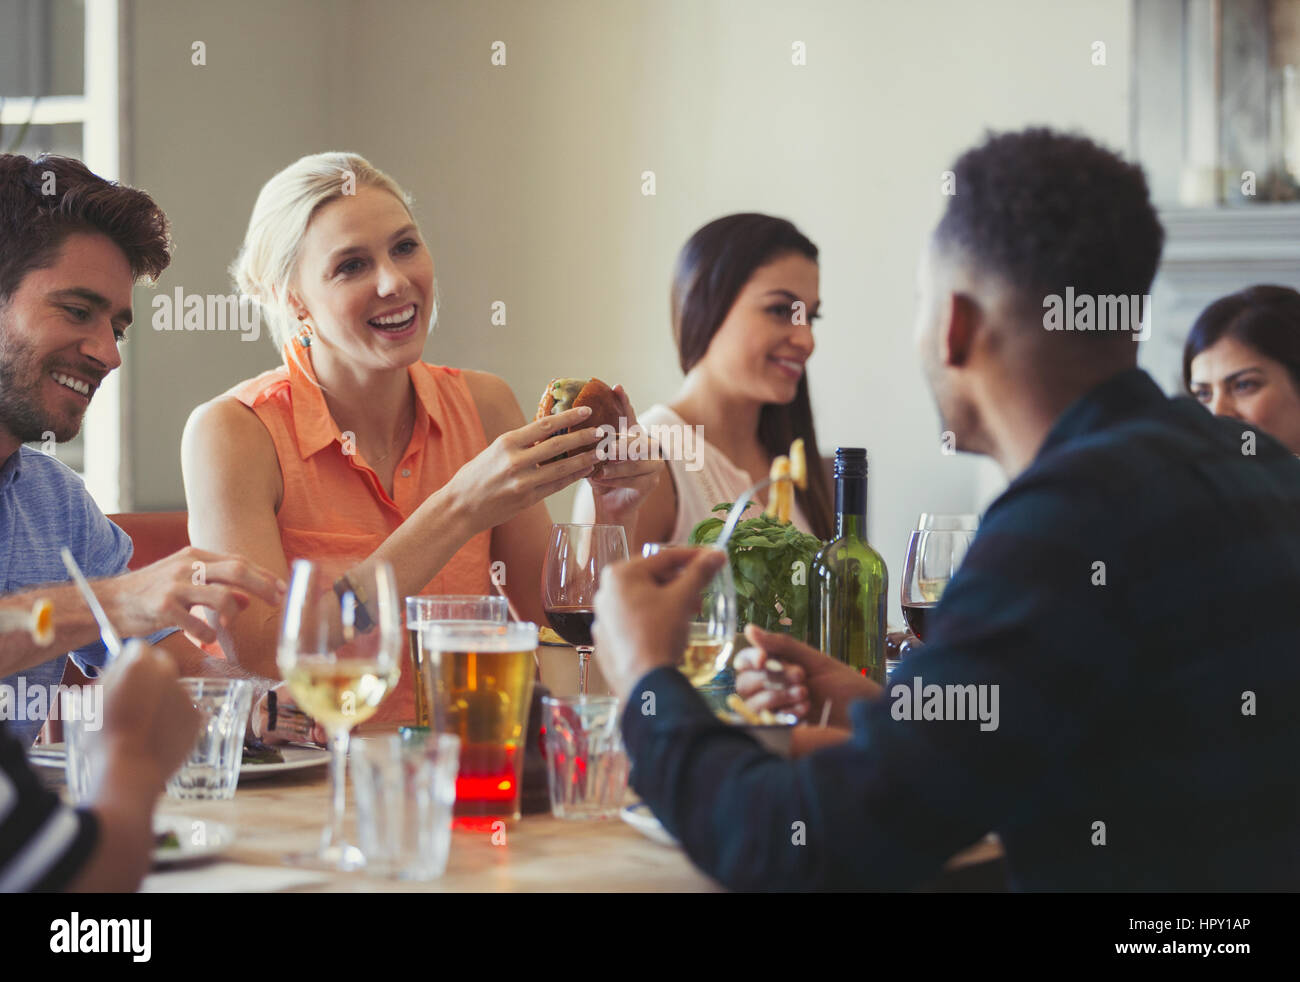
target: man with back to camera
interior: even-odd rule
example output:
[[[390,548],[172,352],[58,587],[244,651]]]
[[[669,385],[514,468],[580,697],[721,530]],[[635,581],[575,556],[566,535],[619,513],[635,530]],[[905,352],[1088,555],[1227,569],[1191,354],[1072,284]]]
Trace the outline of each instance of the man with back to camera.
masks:
[[[1081,137],[1033,129],[993,136],[956,161],[956,191],[922,255],[916,337],[927,377],[958,449],[990,455],[1009,479],[933,615],[927,644],[899,666],[886,692],[798,641],[749,628],[755,648],[738,655],[738,689],[756,707],[832,703],[832,722],[853,728],[799,734],[802,756],[782,761],[718,720],[672,665],[685,645],[686,619],[722,556],[678,549],[608,570],[596,602],[597,653],[605,676],[627,702],[623,723],[636,790],[701,868],[728,886],[744,889],[907,889],[934,875],[949,857],[995,830],[1004,844],[1010,886],[1025,890],[1293,890],[1300,886],[1300,729],[1291,708],[1300,684],[1300,625],[1292,611],[1300,589],[1300,463],[1275,441],[1237,421],[1214,418],[1188,398],[1168,399],[1137,365],[1137,323],[1059,330],[1067,290],[1079,310],[1112,297],[1148,294],[1164,240],[1141,170]],[[932,685],[990,696],[992,718],[915,718],[913,689]],[[766,694],[759,668],[768,654],[787,664],[787,689]]]

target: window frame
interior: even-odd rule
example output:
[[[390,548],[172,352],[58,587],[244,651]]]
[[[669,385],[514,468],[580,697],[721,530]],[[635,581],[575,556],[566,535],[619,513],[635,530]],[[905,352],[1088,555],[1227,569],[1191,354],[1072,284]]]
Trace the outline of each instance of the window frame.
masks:
[[[84,0],[84,92],[80,95],[5,98],[0,110],[0,121],[4,126],[43,125],[70,123],[82,125],[82,161],[95,173],[109,180],[120,180],[122,169],[122,138],[126,101],[122,97],[126,89],[122,68],[124,64],[126,0]],[[93,498],[104,513],[119,512],[129,507],[131,496],[126,481],[127,470],[122,466],[127,450],[124,411],[128,384],[124,369],[108,374],[87,412],[83,428],[83,468],[80,474]]]

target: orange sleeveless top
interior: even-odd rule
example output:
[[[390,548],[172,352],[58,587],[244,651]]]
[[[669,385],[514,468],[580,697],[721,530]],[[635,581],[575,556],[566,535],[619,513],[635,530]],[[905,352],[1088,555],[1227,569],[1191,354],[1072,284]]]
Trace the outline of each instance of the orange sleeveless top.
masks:
[[[488,446],[483,426],[468,386],[458,369],[418,362],[408,369],[418,405],[412,436],[397,466],[392,497],[359,452],[344,453],[344,437],[329,412],[309,359],[286,349],[283,365],[233,387],[226,393],[251,409],[266,427],[273,440],[283,480],[283,498],[277,516],[283,550],[290,565],[297,558],[354,563],[371,554],[431,494],[447,483],[460,467]],[[491,531],[481,532],[469,540],[419,593],[426,594],[493,594],[489,573]],[[409,658],[403,653],[401,682],[380,706],[375,719],[409,721],[414,718],[414,680]]]

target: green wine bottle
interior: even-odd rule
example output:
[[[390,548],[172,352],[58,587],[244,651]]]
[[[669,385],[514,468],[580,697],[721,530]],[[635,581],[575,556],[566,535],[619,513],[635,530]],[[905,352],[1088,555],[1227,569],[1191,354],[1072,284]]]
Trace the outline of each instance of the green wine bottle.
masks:
[[[888,592],[888,572],[883,558],[867,543],[866,518],[868,465],[866,449],[841,447],[836,450],[834,469],[836,487],[837,537],[821,549],[813,560],[809,578],[810,602],[810,643],[882,685],[885,681],[886,600]]]

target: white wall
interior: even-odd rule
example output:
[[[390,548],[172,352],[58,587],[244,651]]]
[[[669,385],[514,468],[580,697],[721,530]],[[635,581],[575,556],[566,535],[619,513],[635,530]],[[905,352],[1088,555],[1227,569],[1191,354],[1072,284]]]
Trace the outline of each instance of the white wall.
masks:
[[[940,172],[985,129],[1040,123],[1080,129],[1122,150],[1128,135],[1129,0],[1066,4],[1030,0],[800,3],[745,0],[481,0],[475,3],[357,0],[206,4],[136,0],[135,179],[156,192],[176,223],[180,251],[164,285],[220,291],[258,186],[272,171],[307,151],[356,149],[409,186],[434,253],[443,313],[426,354],[429,360],[494,371],[510,381],[527,413],[550,375],[591,373],[623,383],[641,406],[670,397],[679,379],[668,320],[668,282],[675,251],[697,226],[728,211],[761,209],[793,219],[822,249],[822,319],[810,371],[821,445],[866,445],[872,453],[871,535],[897,577],[908,532],[919,511],[971,510],[1001,483],[974,460],[940,455],[937,419],[911,347],[914,264],[922,235],[941,207]],[[188,408],[275,360],[270,344],[245,345],[233,337],[141,333],[131,351],[136,508],[180,507],[178,436]],[[207,68],[189,66],[190,41],[209,39]],[[493,300],[507,302],[508,327],[489,325]],[[508,65],[492,67],[490,45],[506,42]],[[640,194],[645,169],[656,172],[657,196]],[[1106,42],[1107,65],[1091,65],[1093,42]],[[807,65],[790,64],[794,41],[806,43]],[[549,502],[556,518],[569,514],[567,493]]]
[[[122,178],[151,192],[170,217],[176,246],[173,263],[157,284],[159,293],[231,293],[227,269],[240,244],[257,191],[276,170],[297,156],[322,149],[339,123],[329,86],[337,75],[326,59],[334,7],[311,0],[225,0],[218,4],[180,0],[136,0],[131,5],[129,61],[132,123],[124,134],[127,168]],[[179,460],[180,435],[190,409],[244,378],[275,365],[278,357],[270,342],[243,342],[238,334],[154,332],[150,327],[152,290],[138,289],[135,298],[136,324],[124,352],[127,387],[130,500],[133,510],[162,510],[185,507]],[[205,43],[206,66],[192,65],[192,43]]]

